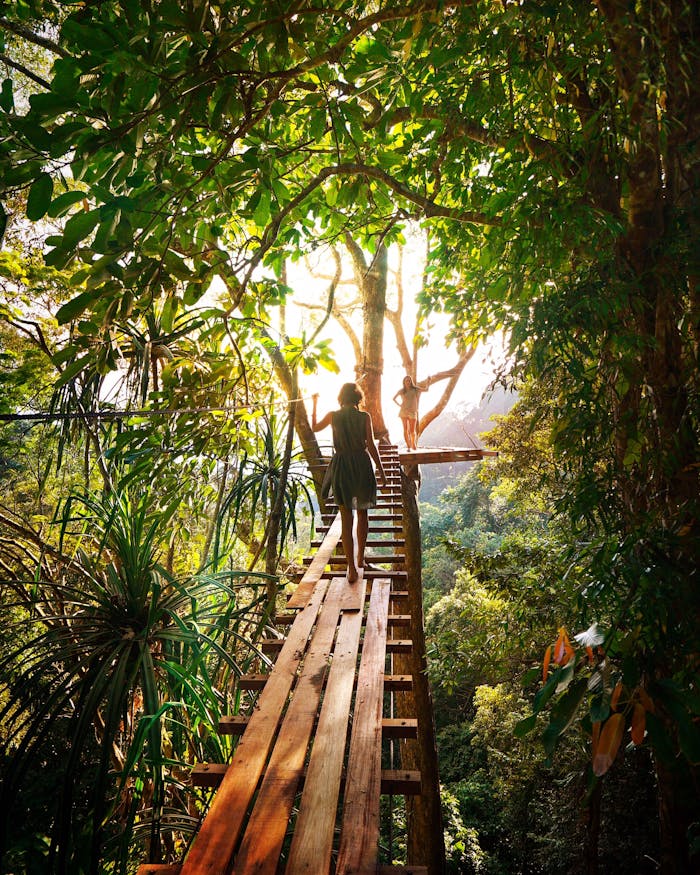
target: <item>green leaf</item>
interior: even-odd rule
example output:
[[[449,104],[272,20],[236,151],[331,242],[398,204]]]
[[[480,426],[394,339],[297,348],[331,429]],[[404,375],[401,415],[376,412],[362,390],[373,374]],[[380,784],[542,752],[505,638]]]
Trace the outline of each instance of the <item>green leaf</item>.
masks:
[[[39,175],[34,181],[30,188],[27,203],[26,213],[28,218],[32,221],[37,221],[45,215],[51,203],[53,191],[53,179],[49,174],[44,172]]]
[[[0,247],[3,241],[7,225],[7,221],[8,217],[3,205],[0,202]]]
[[[254,213],[254,219],[257,225],[262,227],[266,225],[270,216],[270,191],[267,189],[260,189],[260,198]]]
[[[537,721],[537,714],[532,714],[527,717],[519,721],[515,726],[513,731],[515,736],[521,739],[534,729]]]
[[[3,81],[0,93],[0,106],[5,112],[9,113],[14,109],[13,86],[11,78],[7,78]]]
[[[587,688],[587,682],[586,678],[579,678],[576,682],[572,684],[565,694],[556,704],[552,710],[552,723],[558,725],[560,734],[564,733],[569,726],[573,721],[586,692]]]
[[[58,218],[65,214],[69,208],[80,201],[85,198],[85,193],[81,191],[70,191],[62,194],[53,200],[48,209],[48,215],[53,218]]]
[[[57,312],[56,317],[59,324],[65,324],[72,321],[84,312],[91,303],[95,300],[95,296],[94,292],[83,292],[62,306]]]
[[[84,239],[94,230],[100,219],[100,215],[98,210],[91,211],[81,211],[70,218],[66,224],[64,231],[62,248],[71,249]]]
[[[56,388],[59,388],[69,382],[79,373],[84,369],[90,358],[89,353],[76,360],[67,366],[56,383]]]

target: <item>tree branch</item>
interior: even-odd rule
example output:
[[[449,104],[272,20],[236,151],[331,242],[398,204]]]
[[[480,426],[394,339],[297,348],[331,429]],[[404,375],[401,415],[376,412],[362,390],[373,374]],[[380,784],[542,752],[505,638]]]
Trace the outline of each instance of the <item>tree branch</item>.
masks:
[[[49,91],[52,85],[46,80],[34,73],[23,65],[13,60],[4,54],[0,54],[0,62],[14,69]]]
[[[449,380],[444,390],[441,397],[432,409],[421,418],[417,430],[419,435],[423,433],[430,423],[436,419],[444,410],[452,394],[466,365],[474,355],[477,347],[470,347],[461,354],[458,362],[455,367],[449,370],[439,372],[429,378],[431,383],[443,380]]]
[[[70,53],[68,52],[55,42],[45,37],[38,35],[31,30],[15,22],[13,22],[4,17],[0,17],[0,28],[4,29],[27,41],[50,51],[62,57],[70,57]]]
[[[413,190],[378,167],[359,163],[347,162],[323,168],[319,172],[277,215],[267,226],[262,236],[259,248],[251,258],[245,275],[231,308],[235,309],[239,304],[255,271],[275,241],[284,220],[299,206],[325,181],[334,176],[363,176],[380,181],[397,194],[420,208],[426,218],[445,218],[460,222],[494,226],[500,224],[498,219],[477,211],[457,209],[443,206]]]

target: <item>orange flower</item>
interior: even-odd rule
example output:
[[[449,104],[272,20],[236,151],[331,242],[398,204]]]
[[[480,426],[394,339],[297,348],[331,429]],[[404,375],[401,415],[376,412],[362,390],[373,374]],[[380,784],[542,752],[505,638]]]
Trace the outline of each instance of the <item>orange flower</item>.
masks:
[[[637,746],[642,745],[645,736],[646,718],[646,710],[642,704],[637,703],[634,705],[631,723],[631,735],[633,743]]]
[[[562,666],[567,664],[574,655],[574,651],[570,643],[565,627],[560,627],[558,631],[558,636],[554,645],[553,658],[555,663]]]
[[[547,679],[548,671],[551,659],[552,653],[552,647],[551,645],[547,647],[545,652],[543,664],[543,683],[545,683]]]
[[[612,711],[616,710],[623,688],[622,683],[618,682],[611,696],[610,707]]]
[[[624,714],[616,713],[610,716],[603,726],[593,757],[593,771],[596,776],[600,777],[606,773],[614,761],[620,746],[623,737],[625,725]]]

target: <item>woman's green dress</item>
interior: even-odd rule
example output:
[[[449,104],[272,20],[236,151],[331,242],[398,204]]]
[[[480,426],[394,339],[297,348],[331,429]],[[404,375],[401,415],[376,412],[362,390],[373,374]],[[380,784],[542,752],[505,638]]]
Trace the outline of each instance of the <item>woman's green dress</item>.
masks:
[[[339,506],[360,509],[366,509],[376,505],[377,485],[371,458],[367,449],[366,438],[366,425],[368,414],[353,407],[347,406],[331,413],[331,421],[335,453],[324,481],[324,496],[330,491]]]

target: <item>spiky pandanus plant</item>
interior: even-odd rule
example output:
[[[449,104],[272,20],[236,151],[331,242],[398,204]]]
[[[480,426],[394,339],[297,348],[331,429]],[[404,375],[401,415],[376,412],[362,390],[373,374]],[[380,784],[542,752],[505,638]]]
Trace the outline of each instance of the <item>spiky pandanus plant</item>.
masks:
[[[7,848],[22,817],[22,798],[32,787],[27,782],[38,765],[61,773],[54,814],[45,827],[47,853],[36,872],[126,872],[136,844],[155,862],[173,852],[197,821],[197,805],[184,781],[188,765],[198,759],[225,759],[228,752],[215,730],[222,709],[236,709],[234,680],[259,653],[248,635],[264,595],[265,576],[231,572],[200,574],[180,579],[158,562],[174,518],[176,503],[159,508],[147,491],[136,498],[127,494],[89,495],[69,500],[63,516],[62,538],[79,530],[80,544],[60,580],[37,580],[31,588],[32,606],[28,611],[26,599],[5,605],[4,649],[0,663],[0,719],[3,729],[3,780],[0,802]],[[65,744],[62,757],[54,752]]]

